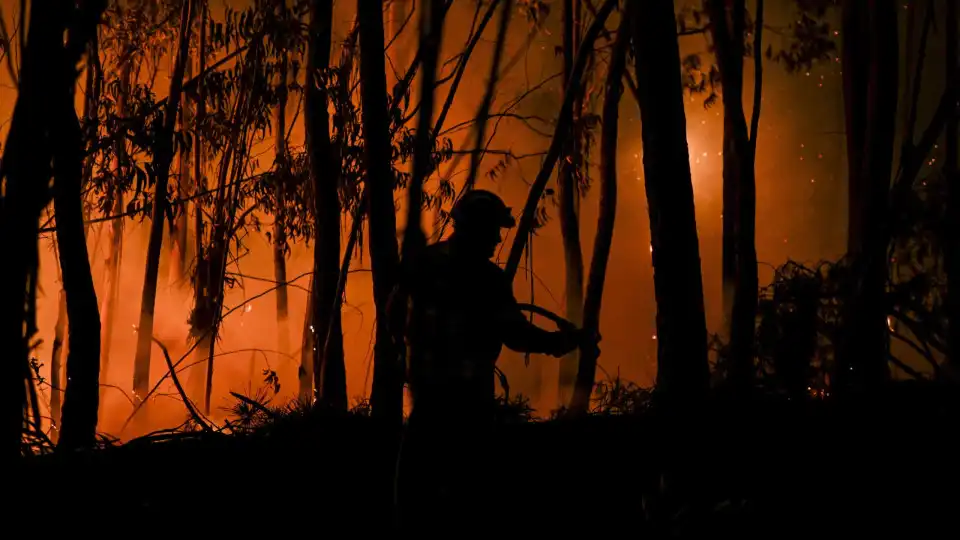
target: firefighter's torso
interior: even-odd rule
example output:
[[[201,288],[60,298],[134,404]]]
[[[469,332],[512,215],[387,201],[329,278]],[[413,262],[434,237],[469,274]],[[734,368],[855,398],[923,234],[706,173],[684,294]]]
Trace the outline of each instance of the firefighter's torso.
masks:
[[[496,322],[498,312],[503,306],[506,282],[501,269],[489,260],[459,256],[446,241],[427,247],[416,275],[411,297],[411,319],[407,337],[411,389],[415,394],[443,394],[458,399],[492,399],[494,390],[494,367],[502,347],[502,337]]]

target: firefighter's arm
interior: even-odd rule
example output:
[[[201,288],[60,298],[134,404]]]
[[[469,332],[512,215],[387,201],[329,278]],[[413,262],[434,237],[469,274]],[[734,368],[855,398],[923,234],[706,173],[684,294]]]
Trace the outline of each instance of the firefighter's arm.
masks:
[[[569,330],[547,331],[531,323],[521,309],[511,291],[507,289],[504,293],[504,297],[498,314],[501,333],[504,345],[515,352],[546,354],[557,357],[561,357],[577,349],[579,342],[578,332]]]

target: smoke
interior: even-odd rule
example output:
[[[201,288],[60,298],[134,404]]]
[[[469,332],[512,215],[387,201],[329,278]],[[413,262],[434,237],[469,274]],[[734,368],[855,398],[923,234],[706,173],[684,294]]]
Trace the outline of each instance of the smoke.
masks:
[[[777,264],[788,257],[808,261],[839,256],[845,234],[842,195],[843,150],[836,137],[818,134],[841,124],[839,66],[822,68],[808,76],[787,74],[774,65],[765,70],[764,110],[760,125],[758,166],[758,254],[761,261]],[[624,92],[620,108],[619,203],[601,321],[602,338],[599,377],[619,375],[644,386],[652,384],[656,373],[656,310],[649,246],[649,226],[643,186],[639,115],[631,94]],[[270,398],[277,404],[295,398],[308,276],[289,284],[289,351],[279,351],[272,249],[263,233],[254,232],[246,238],[244,256],[228,270],[238,282],[226,292],[225,311],[244,304],[225,319],[216,348],[211,418],[221,422],[234,402],[231,391],[251,395],[266,386],[264,371],[277,373],[281,390]],[[702,96],[689,96],[686,107],[709,329],[720,327],[720,217],[722,107],[704,108]],[[479,187],[499,192],[515,210],[522,207],[548,140],[527,125],[550,134],[563,83],[558,77],[531,94],[513,113],[542,119],[493,118],[487,132],[495,135],[491,148],[525,157],[497,166],[504,154],[489,154],[481,165]],[[126,221],[119,303],[109,372],[102,374],[102,382],[110,386],[101,407],[100,430],[116,436],[133,408],[130,395],[146,246],[146,223]],[[375,316],[367,253],[360,251],[352,262],[343,314],[348,393],[353,398],[369,393]],[[558,32],[541,32],[530,42],[528,24],[512,24],[506,47],[506,58],[519,60],[504,74],[494,100],[493,113],[561,69]],[[551,218],[533,239],[534,268],[522,268],[514,284],[517,297],[563,314],[563,248],[554,205],[547,203]],[[193,302],[192,286],[160,277],[155,320],[155,337],[166,345],[175,363],[191,348],[188,319]],[[527,367],[522,356],[505,350],[500,364],[513,390],[532,397],[543,413],[556,406],[557,359],[533,357]],[[41,342],[34,355],[43,365],[39,373],[49,380],[49,360],[57,310],[57,263],[48,238],[41,249],[41,293],[38,317]],[[472,118],[482,97],[493,48],[493,37],[479,41],[445,126],[454,126]],[[123,437],[184,422],[188,414],[168,379],[151,399],[148,420],[123,433]],[[445,30],[442,59],[450,59],[462,48],[470,29],[474,6],[469,3],[454,3]],[[597,218],[597,192],[589,189],[581,205],[581,231],[585,264],[589,264]],[[415,47],[415,17],[392,48],[390,58],[401,72]],[[286,273],[290,279],[310,272],[312,246],[293,244]],[[353,23],[355,4],[337,3],[334,30],[341,38]],[[153,384],[168,372],[160,348],[153,347],[150,379]],[[106,253],[104,241],[92,256],[96,286],[101,287]],[[6,86],[0,92],[0,117],[9,118],[16,91]],[[703,37],[681,38],[682,53],[704,52]],[[265,142],[253,152],[262,164],[273,163],[271,143]],[[449,134],[457,148],[469,148],[470,131]],[[291,146],[303,144],[302,113],[293,128]],[[460,183],[468,160],[462,160],[457,171],[440,170]],[[559,6],[545,22],[545,29],[559,28]],[[770,8],[770,24],[790,15]],[[449,83],[439,88],[439,100],[445,99]],[[744,99],[749,114],[751,83]],[[6,70],[0,70],[5,85],[10,84]],[[761,283],[770,278],[761,266]],[[270,216],[260,216],[264,224],[272,223]],[[450,61],[441,77],[454,68]],[[171,241],[165,237],[165,258]],[[195,361],[191,354],[182,365]],[[597,175],[595,162],[589,174]],[[551,323],[535,320],[549,329]],[[295,105],[288,112],[292,121]]]

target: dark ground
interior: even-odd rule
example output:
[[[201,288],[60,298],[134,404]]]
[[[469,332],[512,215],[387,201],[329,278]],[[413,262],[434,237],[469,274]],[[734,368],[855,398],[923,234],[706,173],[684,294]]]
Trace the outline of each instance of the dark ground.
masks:
[[[499,536],[519,532],[589,532],[591,536],[700,537],[741,536],[772,538],[859,536],[957,537],[960,493],[960,398],[956,389],[903,383],[879,396],[842,403],[819,402],[799,404],[769,397],[736,404],[715,397],[695,419],[664,418],[657,413],[503,426],[496,435],[492,471],[481,489],[497,502],[498,511],[453,536],[475,536],[482,524]],[[199,436],[146,444],[130,444],[83,456],[50,456],[25,460],[6,487],[5,512],[25,530],[68,530],[73,533],[146,536],[195,535],[203,531],[246,537],[285,534],[365,537],[390,530],[394,461],[390,439],[366,417],[329,418],[319,414],[301,418],[289,418],[248,437]]]

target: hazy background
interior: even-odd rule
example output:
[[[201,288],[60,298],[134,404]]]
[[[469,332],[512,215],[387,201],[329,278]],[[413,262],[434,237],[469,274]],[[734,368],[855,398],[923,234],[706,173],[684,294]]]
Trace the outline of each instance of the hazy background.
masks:
[[[772,267],[790,258],[808,263],[842,256],[846,232],[845,169],[840,64],[836,62],[794,75],[768,60],[765,71],[757,164],[757,246],[762,284],[772,276]],[[601,319],[603,371],[647,386],[653,382],[656,368],[655,310],[646,202],[643,187],[639,113],[633,97],[626,91],[622,97],[618,163],[618,212]],[[290,287],[290,351],[274,352],[278,342],[274,295],[263,296],[224,321],[215,371],[213,404],[222,407],[230,405],[229,390],[245,392],[262,385],[261,369],[276,369],[281,378],[281,398],[294,398],[308,277],[301,278]],[[687,96],[686,109],[709,330],[718,331],[720,321],[721,167],[722,106],[705,109],[702,96]],[[129,390],[144,267],[147,227],[128,219],[122,261],[121,305],[109,373],[104,374],[104,382]],[[374,314],[369,272],[351,273],[342,317],[349,395],[358,396],[370,392]],[[532,290],[536,303],[562,314],[564,303],[562,244],[554,207],[549,221],[533,242],[535,280],[522,270],[514,284],[518,299],[529,302]],[[546,25],[522,59],[500,84],[494,110],[562,67],[554,48],[560,45],[561,2],[554,2]],[[177,359],[187,349],[187,317],[192,303],[190,286],[161,280],[154,331]],[[539,409],[555,407],[556,359],[534,357],[526,368],[521,355],[505,352],[500,365],[510,378],[512,390],[533,396]],[[263,233],[253,233],[244,240],[250,252],[240,261],[241,286],[227,292],[226,308],[269,289],[273,274],[272,251]],[[473,55],[446,127],[474,116],[487,78],[496,24],[491,24]],[[58,278],[50,240],[42,242],[39,323],[43,342],[35,353],[47,370],[57,310]],[[494,190],[519,210],[539,166],[539,156],[511,164],[495,183],[484,176],[479,186]],[[492,147],[524,154],[544,151],[549,141],[516,121],[502,121]],[[463,48],[475,8],[473,0],[456,0],[448,17],[443,40],[444,59]],[[555,118],[562,85],[559,77],[527,99],[517,112]],[[585,263],[588,267],[596,225],[597,189],[590,190],[582,204],[581,231]],[[111,431],[130,413],[130,403],[115,389],[101,408],[101,429]],[[4,139],[17,92],[6,70],[0,68],[0,134]],[[400,66],[407,66],[416,40],[415,17],[389,54]],[[518,10],[511,26],[505,54],[512,56],[526,43],[529,26]],[[340,39],[353,23],[357,3],[341,0],[335,4],[335,33]],[[310,272],[311,247],[295,245],[288,263],[288,278]],[[792,14],[791,2],[768,1],[767,24],[773,28],[786,26]],[[96,245],[91,230],[95,277],[99,288],[106,255],[106,236]],[[170,406],[153,416],[159,425],[181,420],[183,407],[170,395]],[[681,53],[707,52],[707,41],[702,35],[681,38]],[[8,29],[16,28],[17,1],[1,0]],[[263,165],[273,163],[271,139],[254,151]],[[167,371],[159,351],[155,349],[151,377],[154,381]],[[302,113],[293,131],[292,147],[303,145]],[[161,71],[155,86],[159,98],[167,94],[169,79]],[[353,262],[354,268],[369,268],[369,256],[362,252]],[[777,48],[783,38],[768,30],[763,39]],[[747,81],[744,98],[750,116],[753,84]],[[459,149],[470,132],[463,130],[451,137]],[[488,156],[481,168],[485,172],[495,165],[500,156]],[[292,120],[299,96],[294,97],[287,113]],[[752,62],[747,61],[745,77],[753,77]],[[446,97],[447,84],[438,90],[439,101]],[[339,46],[334,43],[332,62],[339,58]],[[264,215],[265,231],[273,219]],[[392,23],[385,21],[389,40]],[[213,0],[211,8],[226,4]]]

